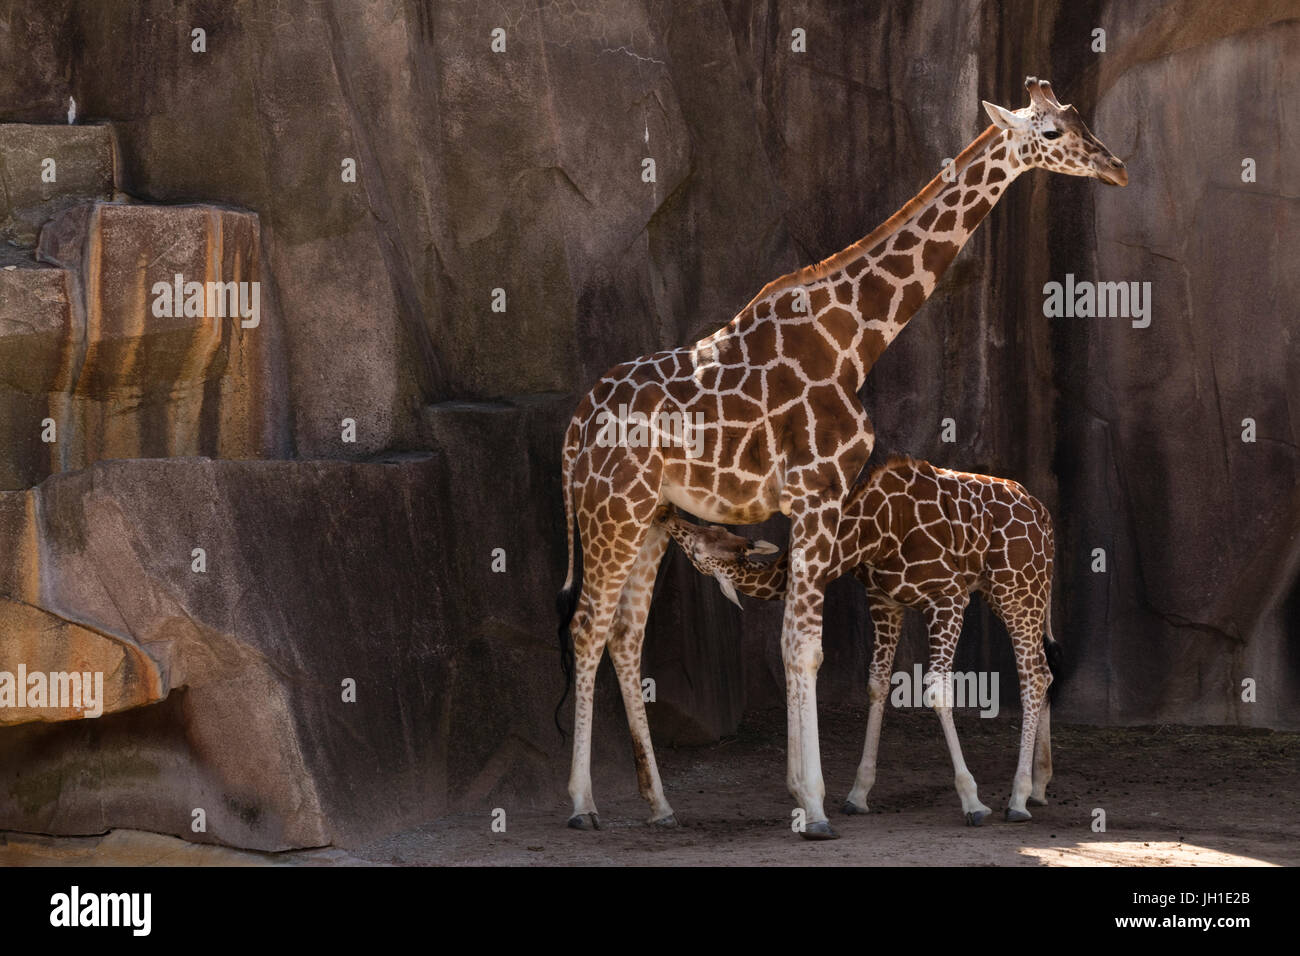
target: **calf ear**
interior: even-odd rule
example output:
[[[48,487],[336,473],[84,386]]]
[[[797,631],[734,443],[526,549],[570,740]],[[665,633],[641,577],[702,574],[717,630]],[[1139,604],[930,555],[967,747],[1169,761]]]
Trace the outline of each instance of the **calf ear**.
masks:
[[[752,544],[745,538],[730,532],[725,528],[717,525],[709,525],[706,529],[708,533],[701,535],[707,551],[713,556],[721,560],[730,561],[735,561],[748,552]]]
[[[731,581],[719,571],[715,571],[714,575],[719,584],[723,594],[733,603],[738,607],[743,608],[738,598],[738,596]]]
[[[764,555],[776,553],[779,549],[776,545],[764,540],[759,540],[754,542],[751,548],[747,551],[747,555]]]

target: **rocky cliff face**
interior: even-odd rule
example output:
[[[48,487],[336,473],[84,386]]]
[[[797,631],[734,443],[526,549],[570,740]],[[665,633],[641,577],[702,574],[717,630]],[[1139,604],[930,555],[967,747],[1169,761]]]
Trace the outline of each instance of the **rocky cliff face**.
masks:
[[[1057,634],[1070,655],[1060,719],[1093,722],[1204,722],[1296,727],[1300,668],[1300,494],[1297,490],[1296,198],[1297,58],[1300,28],[1286,2],[891,4],[666,3],[629,0],[552,9],[509,3],[236,4],[17,0],[0,14],[0,88],[0,392],[0,671],[104,671],[104,717],[79,721],[56,709],[0,709],[0,826],[69,834],[127,825],[258,848],[348,843],[458,807],[561,798],[568,759],[549,718],[559,691],[551,611],[565,552],[558,484],[560,434],[580,395],[609,365],[716,329],[768,279],[842,248],[888,216],[984,127],[980,98],[1019,107],[1024,74],[1046,75],[1131,169],[1126,191],[1034,172],[1015,185],[872,375],[863,393],[880,448],[1018,479],[1052,507],[1058,530]],[[677,555],[664,563],[645,650],[657,742],[694,742],[730,732],[746,707],[780,703],[779,607],[732,608]],[[856,584],[831,587],[820,688],[825,700],[863,700],[871,629]],[[1082,280],[1151,283],[1151,322],[1044,316],[1043,285],[1070,275]],[[155,285],[179,274],[201,281],[260,283],[260,322],[154,315]],[[598,787],[634,785],[615,682],[604,673],[598,687]],[[970,610],[958,667],[1002,667],[1007,701],[1015,701],[1007,636],[982,606]],[[898,666],[925,653],[915,622]],[[759,532],[781,541],[780,519]]]

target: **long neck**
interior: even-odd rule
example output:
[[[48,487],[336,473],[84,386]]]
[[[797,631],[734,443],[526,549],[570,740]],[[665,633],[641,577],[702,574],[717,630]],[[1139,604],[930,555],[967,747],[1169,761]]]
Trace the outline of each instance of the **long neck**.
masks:
[[[806,320],[809,314],[847,350],[855,355],[860,388],[862,378],[929,296],[962,247],[1024,167],[998,127],[990,126],[909,202],[866,237],[829,258],[770,283],[751,303],[759,319],[772,314],[780,321],[791,308],[797,318]],[[807,297],[806,311],[792,304],[802,288]]]
[[[856,281],[855,311],[864,331],[861,352],[865,374],[932,293],[958,253],[1024,167],[997,128],[991,126],[954,161],[952,170],[930,185],[894,216],[903,220],[842,266],[843,276]]]
[[[730,580],[737,591],[760,600],[775,600],[784,599],[787,585],[789,557],[787,553],[783,553],[771,564],[753,562],[742,559],[723,565],[719,570]]]

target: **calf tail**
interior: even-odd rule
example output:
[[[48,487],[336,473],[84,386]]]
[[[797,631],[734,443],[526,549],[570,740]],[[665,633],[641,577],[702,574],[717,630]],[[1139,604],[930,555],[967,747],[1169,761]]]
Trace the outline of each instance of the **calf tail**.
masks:
[[[1048,560],[1047,571],[1049,582],[1047,592],[1047,604],[1044,622],[1043,648],[1052,682],[1048,690],[1048,701],[1054,701],[1058,686],[1064,674],[1065,661],[1062,645],[1055,640],[1052,627],[1054,580],[1054,529],[1050,511],[1040,502],[1036,502],[1039,510],[1039,519],[1045,530]]]
[[[1051,624],[1051,610],[1049,606],[1044,635],[1044,652],[1046,657],[1048,669],[1052,676],[1052,683],[1049,687],[1048,692],[1049,700],[1054,700],[1058,683],[1062,676],[1064,664],[1064,654],[1061,644],[1054,639]]]

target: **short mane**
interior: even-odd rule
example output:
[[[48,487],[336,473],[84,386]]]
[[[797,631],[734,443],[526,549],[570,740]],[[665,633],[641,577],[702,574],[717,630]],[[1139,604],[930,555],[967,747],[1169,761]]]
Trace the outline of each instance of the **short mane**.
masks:
[[[868,235],[842,250],[817,263],[802,268],[769,282],[746,304],[741,313],[772,293],[784,288],[801,285],[824,278],[857,258],[860,253],[873,247],[893,234],[921,208],[935,197],[950,181],[944,179],[945,167],[908,202]],[[955,176],[959,176],[990,141],[1002,132],[996,125],[990,125],[956,157],[951,165]]]
[[[875,466],[868,472],[867,476],[856,484],[851,490],[844,507],[846,511],[850,503],[866,495],[868,491],[879,479],[886,472],[896,469],[908,469],[915,470],[925,467],[933,467],[927,462],[902,453],[890,453],[885,461]]]
[[[908,454],[895,452],[888,455],[886,461],[877,469],[873,470],[872,475],[874,477],[876,473],[900,466],[911,467],[915,467],[923,462]]]
[[[869,485],[873,483],[887,471],[902,469],[910,469],[914,470],[929,464],[923,460],[917,459],[910,455],[901,453],[890,453],[885,461],[871,470],[862,485]]]

